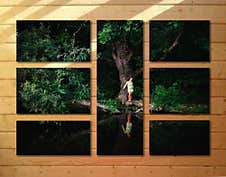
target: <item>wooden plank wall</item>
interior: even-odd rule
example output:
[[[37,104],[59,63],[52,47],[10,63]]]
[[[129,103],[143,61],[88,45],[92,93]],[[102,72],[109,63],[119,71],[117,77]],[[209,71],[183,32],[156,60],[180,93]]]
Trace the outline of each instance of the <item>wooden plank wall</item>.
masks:
[[[58,0],[1,0],[0,3],[0,177],[34,177],[38,176],[67,177],[100,177],[104,176],[113,177],[119,176],[142,177],[150,176],[157,177],[196,177],[219,176],[226,176],[226,0]],[[96,44],[96,19],[135,19],[144,20],[145,24],[144,33],[144,101],[145,105],[144,110],[145,114],[144,119],[144,146],[144,156],[96,156],[96,149]],[[91,68],[92,104],[92,108],[91,115],[16,115],[16,68],[20,67],[58,67]],[[47,19],[55,20],[64,19],[71,20],[82,19],[91,20],[92,26],[92,33],[91,37],[92,49],[92,58],[90,63],[16,63],[16,20],[22,20],[24,19]],[[186,116],[176,115],[149,115],[148,109],[149,99],[149,68],[178,67],[210,68],[211,76],[211,115]],[[15,156],[15,130],[16,120],[91,120],[92,155],[83,157],[75,156]],[[211,62],[207,63],[159,63],[149,62],[149,30],[148,21],[152,19],[205,20],[210,20],[211,24]],[[149,120],[162,120],[160,119],[193,120],[210,120],[211,126],[211,152],[210,156],[149,156],[149,139],[148,124]]]

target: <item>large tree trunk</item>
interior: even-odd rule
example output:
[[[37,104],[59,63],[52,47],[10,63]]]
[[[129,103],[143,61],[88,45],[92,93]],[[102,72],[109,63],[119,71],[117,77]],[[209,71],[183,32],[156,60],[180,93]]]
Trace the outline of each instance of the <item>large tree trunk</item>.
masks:
[[[133,72],[131,66],[130,67],[129,62],[133,54],[132,50],[129,48],[128,41],[127,37],[125,37],[124,41],[120,42],[118,41],[113,43],[112,46],[112,56],[116,64],[117,70],[118,68],[120,83],[120,91],[118,97],[118,99],[123,103],[121,104],[125,104],[127,100],[127,89],[123,89],[124,86],[126,82],[133,74]]]

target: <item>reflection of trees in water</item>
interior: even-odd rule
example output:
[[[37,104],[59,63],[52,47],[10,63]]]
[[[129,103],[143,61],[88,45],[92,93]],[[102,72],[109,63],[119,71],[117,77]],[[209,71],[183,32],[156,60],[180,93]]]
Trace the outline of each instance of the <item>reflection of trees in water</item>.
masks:
[[[99,114],[98,116],[98,120],[101,116],[101,120],[98,123],[98,154],[107,154],[112,155],[110,154],[123,155],[133,155],[137,154],[138,155],[143,153],[143,120],[139,118],[137,114],[130,112],[125,112],[122,114],[115,115],[107,114]],[[132,126],[132,130],[131,128],[130,132],[126,132],[127,136],[123,131],[122,126],[127,124],[128,122],[128,118]],[[129,136],[130,138],[127,137]]]
[[[194,154],[201,155],[205,155],[209,154],[209,122],[207,121],[151,121],[150,124],[150,153],[153,154],[164,155],[171,154],[180,155],[186,154],[184,155]]]
[[[20,146],[22,151],[24,151],[20,153],[25,154],[63,154],[67,155],[72,154],[90,154],[90,133],[89,124],[81,122],[81,124],[76,125],[71,122],[58,122],[53,121],[49,122],[36,122],[36,124],[30,125],[30,129],[32,129],[32,133],[28,136],[29,129],[24,130],[20,135],[22,139],[26,139],[26,142],[21,142]]]

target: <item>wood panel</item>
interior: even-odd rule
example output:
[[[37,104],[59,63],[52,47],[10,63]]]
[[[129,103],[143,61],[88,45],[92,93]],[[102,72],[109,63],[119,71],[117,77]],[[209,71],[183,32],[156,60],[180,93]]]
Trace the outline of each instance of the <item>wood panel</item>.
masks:
[[[85,1],[79,0],[64,0],[60,1],[40,0],[9,0],[11,1],[0,1],[0,117],[0,177],[4,177],[13,176],[17,177],[24,176],[45,176],[64,177],[79,176],[84,177],[91,176],[95,177],[108,176],[129,176],[144,177],[148,176],[165,177],[169,176],[180,177],[196,177],[219,176],[226,176],[226,128],[226,35],[226,0],[139,0],[89,0]],[[145,147],[144,156],[97,156],[96,153],[96,112],[96,93],[97,89],[96,80],[96,19],[102,20],[111,19],[135,19],[144,20],[145,23],[144,28],[145,33],[144,42],[144,113],[144,145]],[[92,108],[92,115],[16,115],[16,68],[23,68],[21,67],[33,68],[56,68],[60,67],[65,68],[91,68]],[[81,63],[16,63],[16,29],[15,22],[19,19],[71,20],[82,19],[91,20],[92,27],[91,42],[91,62]],[[201,68],[210,68],[211,76],[210,88],[211,98],[211,115],[149,115],[148,105],[149,101],[149,68],[159,68],[157,67],[182,68],[188,67]],[[91,137],[92,155],[83,157],[77,156],[16,156],[15,149],[15,142],[16,120],[91,120]],[[179,20],[210,20],[211,24],[211,61],[206,63],[163,63],[149,62],[149,30],[148,21],[152,19],[162,20],[166,19]],[[211,156],[149,156],[149,120],[210,120],[211,130]]]
[[[167,4],[165,5],[171,4],[196,5],[203,5],[201,4],[210,5],[225,5],[226,3],[226,1],[224,0],[216,0],[212,1],[206,0],[161,0],[151,0],[153,1],[147,0],[139,0],[141,1],[133,0],[86,0],[87,1],[79,0],[63,0],[59,1],[41,0],[25,0],[21,1],[15,0],[11,0],[9,1],[5,1],[1,2],[1,6],[28,6],[33,5],[31,6],[48,5],[74,5],[110,5],[108,6],[115,5],[134,5],[145,4],[149,5],[158,4]]]
[[[210,34],[211,42],[221,42],[223,43],[224,42],[225,44],[226,40],[226,24],[211,24],[211,32]]]
[[[44,120],[55,120],[62,121],[60,120],[68,121],[66,120],[70,121],[74,120],[74,121],[78,120],[82,120],[87,121],[87,120],[94,121],[96,120],[96,116],[94,115],[19,115],[13,114],[15,115],[0,115],[0,132],[15,132],[16,130],[16,121],[19,120]],[[95,128],[95,124],[93,123],[91,123],[91,130],[94,130]]]
[[[137,19],[147,21],[151,19],[179,19],[183,20],[196,19],[198,20],[203,19],[210,20],[214,23],[225,23],[226,19],[225,12],[225,6],[221,6],[213,5],[212,6],[206,5],[201,5],[197,6],[189,5],[186,6],[182,5],[139,5],[133,6],[135,5],[119,6],[121,5],[108,6],[104,5],[100,6],[96,5],[90,6],[35,6],[27,7],[29,6],[19,7],[0,7],[0,20],[1,24],[14,24],[16,20],[27,19],[60,19],[58,20],[67,19],[83,19],[87,20],[106,19],[112,20],[127,19]]]
[[[0,59],[1,63],[3,61],[16,61],[16,45],[14,44],[10,44],[11,43],[7,44],[0,44],[0,52],[1,50],[0,55]]]
[[[47,62],[41,63],[30,63],[22,62],[24,63],[10,62],[0,62],[0,80],[15,80],[16,78],[16,68],[92,68],[93,66],[94,65],[89,62],[83,62],[73,63],[69,62],[61,63],[45,63]],[[95,79],[97,78],[94,76],[96,78],[92,78],[92,76],[91,74],[91,79]]]
[[[181,166],[198,165],[202,164],[202,166],[226,166],[226,158],[221,158],[226,155],[226,150],[211,150],[211,156],[148,156],[148,150],[145,150],[145,156],[99,156],[95,155],[89,156],[16,156],[15,149],[0,149],[0,165],[41,165],[39,164],[46,165],[73,165],[77,166],[94,165],[120,165],[118,166],[125,165],[131,166],[138,165],[136,166],[149,165],[169,165],[171,166],[176,165]]]
[[[0,97],[2,96],[6,97],[11,96],[16,96],[16,80],[1,80],[0,83]]]
[[[98,177],[106,177],[104,176],[110,177],[123,176],[138,177],[136,176],[143,177],[152,176],[157,177],[172,176],[195,177],[203,177],[212,176],[215,174],[222,174],[222,171],[225,171],[225,167],[217,168],[212,167],[192,166],[188,167],[180,166],[182,167],[172,166],[151,166],[153,167],[147,166],[102,166],[84,166],[86,167],[80,166],[30,166],[16,166],[12,167],[6,166],[2,166],[0,169],[0,177],[10,177],[8,176],[18,177],[24,176],[25,177],[29,177],[34,175],[48,177],[46,176],[63,177],[61,176],[68,177],[73,177],[77,174],[79,174],[79,177],[85,177],[89,176]]]
[[[12,25],[0,25],[0,43],[15,43],[16,41],[16,25],[14,24]]]
[[[226,167],[216,167],[214,171],[214,176],[222,176],[222,177],[226,175]]]
[[[211,90],[211,96],[222,97],[226,97],[226,80],[211,80],[211,87],[210,92]]]
[[[226,47],[225,43],[212,43],[211,46],[211,60],[214,61],[226,61]],[[222,36],[223,39],[226,39],[226,37]],[[226,31],[224,31],[225,33],[226,35]]]
[[[16,112],[16,102],[14,97],[0,97],[0,114],[15,114]]]

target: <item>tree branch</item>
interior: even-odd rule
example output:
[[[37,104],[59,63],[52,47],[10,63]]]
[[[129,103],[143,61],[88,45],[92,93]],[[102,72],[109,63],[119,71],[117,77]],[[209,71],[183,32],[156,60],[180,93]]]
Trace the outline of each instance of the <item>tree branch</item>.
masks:
[[[180,32],[172,44],[167,50],[168,52],[163,55],[159,60],[160,61],[164,60],[167,56],[167,53],[171,52],[174,48],[178,45],[180,37],[181,37],[183,32]]]
[[[79,31],[80,33],[80,30],[84,27],[87,22],[88,21],[84,21],[73,34],[75,37],[75,33],[76,35]]]
[[[133,77],[135,77],[141,73],[143,72],[143,68],[138,68],[138,69],[134,71]]]

